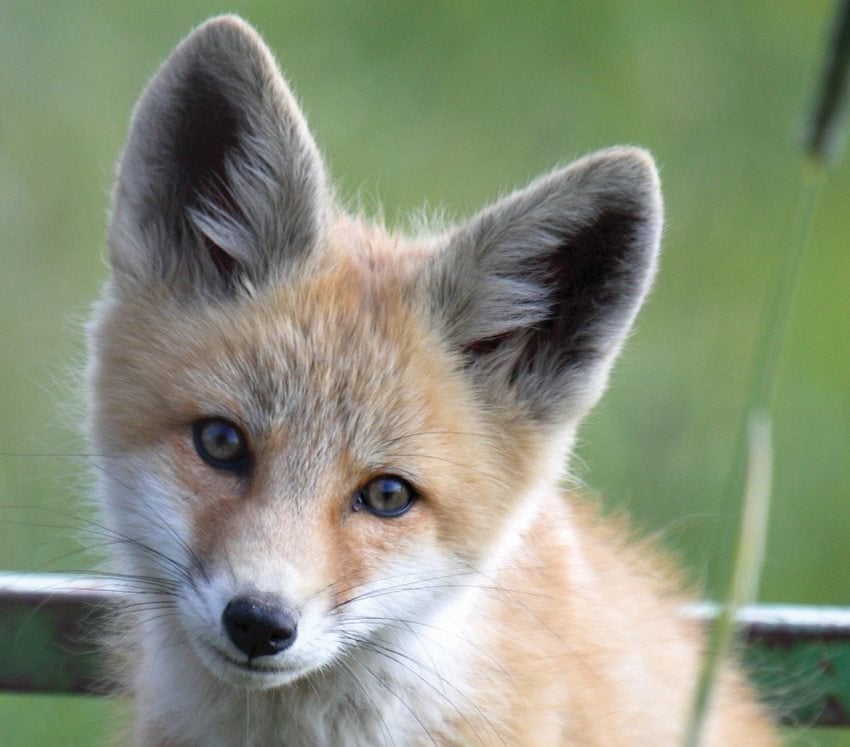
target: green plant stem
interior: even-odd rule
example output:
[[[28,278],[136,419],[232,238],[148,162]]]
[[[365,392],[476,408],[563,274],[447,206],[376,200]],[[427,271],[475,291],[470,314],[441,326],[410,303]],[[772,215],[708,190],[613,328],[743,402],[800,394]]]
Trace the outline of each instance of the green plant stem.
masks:
[[[774,400],[779,361],[793,306],[793,301],[817,203],[828,172],[821,161],[809,158],[804,162],[802,184],[790,253],[786,252],[772,296],[768,302],[762,325],[761,339],[756,360],[754,380],[748,402],[748,412],[761,411],[770,411]]]
[[[712,695],[736,629],[736,616],[738,608],[755,600],[763,561],[770,501],[773,457],[770,416],[765,410],[759,410],[751,416],[748,429],[747,466],[746,484],[738,540],[735,551],[732,577],[725,601],[719,608],[713,628],[710,645],[698,683],[685,743],[686,747],[699,747],[710,710]]]
[[[747,401],[748,425],[742,430],[725,494],[728,506],[741,492],[739,487],[746,453],[746,471],[743,503],[729,584],[712,631],[710,643],[697,686],[685,741],[686,747],[699,747],[710,710],[712,696],[735,633],[735,621],[738,608],[756,599],[767,529],[772,466],[771,427],[770,415],[775,395],[779,363],[792,311],[795,292],[816,206],[830,165],[837,163],[843,143],[850,98],[850,0],[837,2],[835,20],[820,87],[804,142],[806,157],[792,241],[782,258],[773,292],[765,307],[751,387]]]
[[[699,747],[717,679],[734,636],[736,612],[740,606],[755,601],[766,535],[770,492],[772,454],[770,432],[770,419],[782,347],[791,315],[795,292],[816,206],[827,173],[823,160],[808,158],[805,163],[792,244],[782,259],[774,289],[765,307],[751,388],[747,399],[748,427],[743,430],[727,494],[729,503],[741,492],[738,487],[743,469],[742,462],[746,454],[746,485],[730,580],[713,627],[709,647],[696,690],[685,743],[686,747]]]

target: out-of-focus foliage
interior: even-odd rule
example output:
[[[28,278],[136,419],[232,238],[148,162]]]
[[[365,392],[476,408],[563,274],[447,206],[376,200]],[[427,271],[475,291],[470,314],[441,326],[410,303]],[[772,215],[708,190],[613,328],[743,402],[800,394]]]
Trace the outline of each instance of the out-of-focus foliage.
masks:
[[[678,3],[622,0],[590,3],[242,2],[234,6],[266,36],[303,103],[345,199],[371,213],[381,207],[389,222],[402,224],[419,207],[457,218],[553,166],[606,144],[635,143],[652,149],[661,167],[667,206],[664,259],[654,295],[613,378],[613,387],[584,429],[574,470],[613,507],[625,507],[645,531],[657,532],[711,591],[721,587],[724,545],[738,508],[723,497],[743,406],[761,309],[779,258],[789,241],[800,182],[798,133],[813,90],[832,5],[827,2]],[[210,15],[235,7],[196,0],[170,4],[44,3],[4,0],[0,13],[0,569],[79,569],[93,561],[77,551],[73,516],[85,515],[86,448],[78,433],[82,343],[81,322],[106,275],[103,233],[112,169],[133,103],[147,77],[188,29]],[[776,477],[763,600],[850,605],[850,161],[829,178],[819,205],[781,364],[775,420]],[[99,744],[112,711],[101,702],[0,697],[2,745]],[[827,743],[827,735],[809,732],[797,736],[801,744]]]

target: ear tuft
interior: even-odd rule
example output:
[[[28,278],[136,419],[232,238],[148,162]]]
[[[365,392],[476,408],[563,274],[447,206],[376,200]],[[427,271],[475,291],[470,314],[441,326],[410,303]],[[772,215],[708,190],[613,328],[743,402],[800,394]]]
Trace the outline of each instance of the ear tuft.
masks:
[[[656,265],[662,213],[658,177],[650,155],[636,148],[614,148],[588,157],[544,177],[485,210],[450,235],[425,276],[430,308],[443,326],[450,344],[461,354],[483,393],[498,402],[515,401],[535,421],[554,422],[579,418],[596,402],[604,387],[608,373],[650,285]]]
[[[134,111],[127,143],[119,162],[109,234],[113,265],[119,283],[144,284],[161,281],[183,296],[231,289],[239,275],[256,285],[290,268],[313,249],[322,230],[330,198],[323,164],[303,118],[267,47],[251,27],[232,15],[210,20],[191,33],[173,52],[147,86]]]

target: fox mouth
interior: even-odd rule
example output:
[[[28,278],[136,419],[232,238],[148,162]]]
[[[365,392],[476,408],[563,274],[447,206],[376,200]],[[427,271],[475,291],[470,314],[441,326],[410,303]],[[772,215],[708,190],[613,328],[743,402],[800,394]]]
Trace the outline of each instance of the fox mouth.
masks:
[[[204,666],[222,681],[244,687],[254,687],[258,689],[269,689],[289,683],[303,676],[306,672],[300,667],[289,667],[282,664],[274,665],[269,662],[263,662],[258,659],[238,658],[228,654],[211,645],[196,646],[198,656]]]
[[[220,659],[229,665],[237,668],[243,671],[261,674],[275,674],[288,673],[291,671],[283,667],[275,667],[259,666],[255,659],[242,660],[233,658],[223,654],[219,654]]]

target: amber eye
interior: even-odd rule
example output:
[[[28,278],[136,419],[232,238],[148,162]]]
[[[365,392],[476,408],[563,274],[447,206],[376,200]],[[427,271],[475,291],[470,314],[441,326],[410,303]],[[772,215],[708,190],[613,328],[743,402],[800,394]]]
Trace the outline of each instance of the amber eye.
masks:
[[[375,515],[389,518],[399,516],[407,511],[415,501],[418,496],[410,484],[401,478],[391,475],[382,475],[373,479],[358,493],[354,506],[355,510],[362,506]]]
[[[193,427],[194,441],[196,450],[201,458],[210,465],[218,469],[234,471],[243,471],[248,465],[248,450],[247,441],[239,428],[225,419],[217,418],[210,418],[196,422]]]

